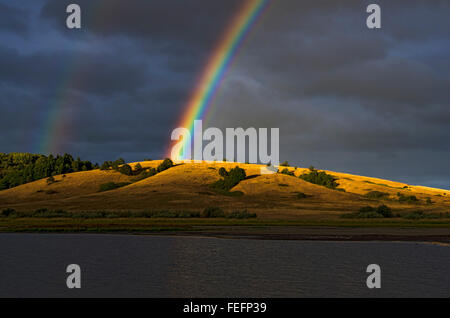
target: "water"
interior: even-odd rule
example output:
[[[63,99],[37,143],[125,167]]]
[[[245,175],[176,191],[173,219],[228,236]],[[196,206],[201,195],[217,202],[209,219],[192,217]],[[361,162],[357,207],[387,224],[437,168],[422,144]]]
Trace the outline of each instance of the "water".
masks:
[[[0,297],[344,297],[450,297],[450,247],[428,244],[405,242],[337,242],[228,239],[158,236],[63,234],[0,234]],[[66,286],[66,266],[73,263],[81,265],[82,288],[69,290]],[[366,266],[372,263],[381,265],[381,289],[371,290],[366,287]]]

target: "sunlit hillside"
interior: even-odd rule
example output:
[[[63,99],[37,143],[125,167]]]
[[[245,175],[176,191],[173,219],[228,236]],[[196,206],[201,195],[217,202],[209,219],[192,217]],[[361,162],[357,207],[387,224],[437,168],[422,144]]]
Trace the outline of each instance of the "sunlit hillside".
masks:
[[[295,218],[308,215],[327,216],[357,211],[363,206],[385,204],[398,211],[421,210],[433,212],[450,212],[450,191],[412,185],[386,180],[329,171],[326,172],[335,177],[338,185],[336,190],[302,180],[298,176],[310,170],[305,168],[281,167],[293,172],[294,176],[279,173],[260,175],[262,165],[230,163],[226,162],[202,163],[183,162],[153,176],[140,180],[133,176],[128,176],[114,170],[96,170],[57,175],[51,184],[44,179],[0,191],[0,209],[12,208],[18,211],[28,211],[40,208],[59,209],[70,211],[127,210],[184,210],[194,211],[214,206],[229,211],[236,209],[246,209],[263,218]],[[221,178],[218,171],[222,166],[229,170],[237,165],[244,169],[247,177],[231,190],[231,194],[214,191],[210,185]],[[126,184],[120,188],[100,192],[101,185],[110,182]],[[145,169],[157,167],[162,161],[147,161],[138,163]],[[399,196],[416,196],[417,202],[400,201]],[[374,197],[366,194],[373,192],[381,197]],[[305,197],[298,197],[301,192]],[[137,163],[131,163],[133,168]]]

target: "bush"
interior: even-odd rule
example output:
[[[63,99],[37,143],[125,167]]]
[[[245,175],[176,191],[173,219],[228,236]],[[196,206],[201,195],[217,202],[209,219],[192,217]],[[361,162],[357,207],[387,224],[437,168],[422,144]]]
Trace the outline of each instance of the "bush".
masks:
[[[140,163],[137,163],[134,167],[134,173],[136,174],[140,174],[143,170],[143,169]]]
[[[289,165],[288,161],[284,161],[284,162],[279,165],[281,166],[289,166]]]
[[[167,158],[157,167],[157,172],[161,172],[168,169],[173,166],[173,163],[171,159]]]
[[[329,188],[334,189],[339,185],[334,181],[338,180],[336,178],[328,174],[323,171],[320,172],[316,170],[312,171],[308,172],[310,173],[305,173],[299,176],[299,178],[311,183],[328,187]]]
[[[360,214],[361,213],[374,212],[375,210],[375,208],[370,206],[365,206],[359,209]]]
[[[155,168],[149,168],[148,170],[144,171],[141,172],[137,177],[133,179],[134,182],[142,180],[155,175],[157,174],[157,172]]]
[[[101,164],[100,170],[109,170],[111,168],[112,162],[110,161],[106,161],[104,162],[103,162],[102,166]]]
[[[221,208],[217,207],[208,207],[204,209],[201,214],[201,217],[208,218],[225,217],[225,213],[224,212]]]
[[[385,205],[381,205],[377,207],[376,212],[382,215],[383,217],[388,218],[392,217],[392,209]]]
[[[107,182],[109,183],[102,184],[100,185],[99,192],[107,191],[119,188],[130,184],[132,183],[126,182],[117,183],[113,182]]]
[[[383,218],[383,216],[377,212],[371,211],[372,212],[368,212],[350,213],[341,215],[342,218]]]
[[[118,168],[118,172],[119,172],[125,175],[130,176],[133,174],[133,171],[130,165],[126,164],[123,165]]]
[[[388,197],[389,195],[389,194],[385,192],[375,191],[370,191],[365,194],[366,197],[372,199],[384,199]]]
[[[11,216],[11,215],[16,213],[16,211],[14,209],[9,208],[2,210],[1,215],[1,216],[5,216],[6,217]]]
[[[365,206],[361,208],[360,208],[359,212],[344,214],[340,217],[347,218],[389,218],[393,216],[391,208],[385,205],[381,205],[376,208],[369,206]]]
[[[402,218],[409,219],[435,219],[450,218],[450,214],[449,212],[441,213],[426,213],[422,211],[415,211],[408,213],[401,216]]]
[[[245,179],[246,175],[245,170],[237,166],[234,168],[230,169],[230,170],[226,176],[212,184],[211,186],[216,189],[218,189],[228,191],[235,186],[241,181]],[[220,174],[220,169],[219,172]]]
[[[299,199],[301,199],[306,198],[311,196],[309,195],[308,195],[302,192],[298,192],[296,195],[296,197]]]
[[[416,203],[420,202],[419,201],[416,196],[412,195],[404,195],[400,193],[397,193],[398,198],[399,202],[412,204]]]
[[[221,167],[218,172],[219,172],[219,175],[223,177],[227,177],[228,175],[228,173],[224,167]]]
[[[116,163],[118,165],[122,165],[126,163],[124,159],[122,158],[117,159],[114,163]]]
[[[215,207],[204,208],[206,209],[202,213],[190,211],[170,211],[166,210],[158,211],[82,211],[70,212],[63,210],[50,210],[46,208],[38,209],[34,211],[22,212],[18,215],[14,209],[6,209],[1,212],[0,216],[4,217],[25,218],[63,218],[84,219],[107,218],[200,218],[198,217],[211,218],[222,217],[238,219],[253,218],[258,216],[254,213],[249,213],[245,210],[241,211],[234,211],[227,214],[222,209]]]
[[[246,211],[248,210],[244,210],[242,211],[234,211],[226,215],[227,218],[238,219],[256,218],[257,217],[256,213],[250,213]]]
[[[294,172],[290,171],[288,170],[290,169],[284,168],[281,172],[281,174],[283,174],[291,176],[295,176]]]

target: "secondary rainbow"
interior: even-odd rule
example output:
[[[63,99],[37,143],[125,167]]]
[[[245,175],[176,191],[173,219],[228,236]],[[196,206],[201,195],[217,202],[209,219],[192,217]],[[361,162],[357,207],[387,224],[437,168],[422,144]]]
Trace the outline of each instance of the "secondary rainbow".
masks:
[[[246,0],[242,7],[225,32],[221,40],[206,64],[199,81],[194,90],[187,104],[186,109],[178,126],[186,128],[190,131],[192,136],[194,120],[203,118],[207,113],[224,77],[229,69],[239,49],[244,42],[249,33],[267,7],[270,0]],[[189,158],[182,158],[181,152],[179,158],[184,159],[191,159]],[[170,148],[167,155],[170,156]],[[188,142],[185,141],[183,146]]]

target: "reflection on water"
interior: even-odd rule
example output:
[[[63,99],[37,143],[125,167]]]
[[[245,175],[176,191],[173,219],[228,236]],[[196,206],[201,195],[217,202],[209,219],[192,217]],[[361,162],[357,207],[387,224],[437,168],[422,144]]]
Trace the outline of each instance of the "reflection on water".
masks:
[[[0,234],[0,297],[26,296],[33,297],[75,296],[96,297],[308,297],[320,297],[361,296],[366,297],[450,296],[450,247],[428,244],[392,242],[332,242],[298,241],[242,240],[208,238],[116,235],[56,234]],[[82,289],[69,291],[66,286],[66,266],[73,263],[80,264],[82,272]],[[369,291],[365,283],[367,277],[366,266],[372,263],[380,264],[382,272],[382,289]]]

